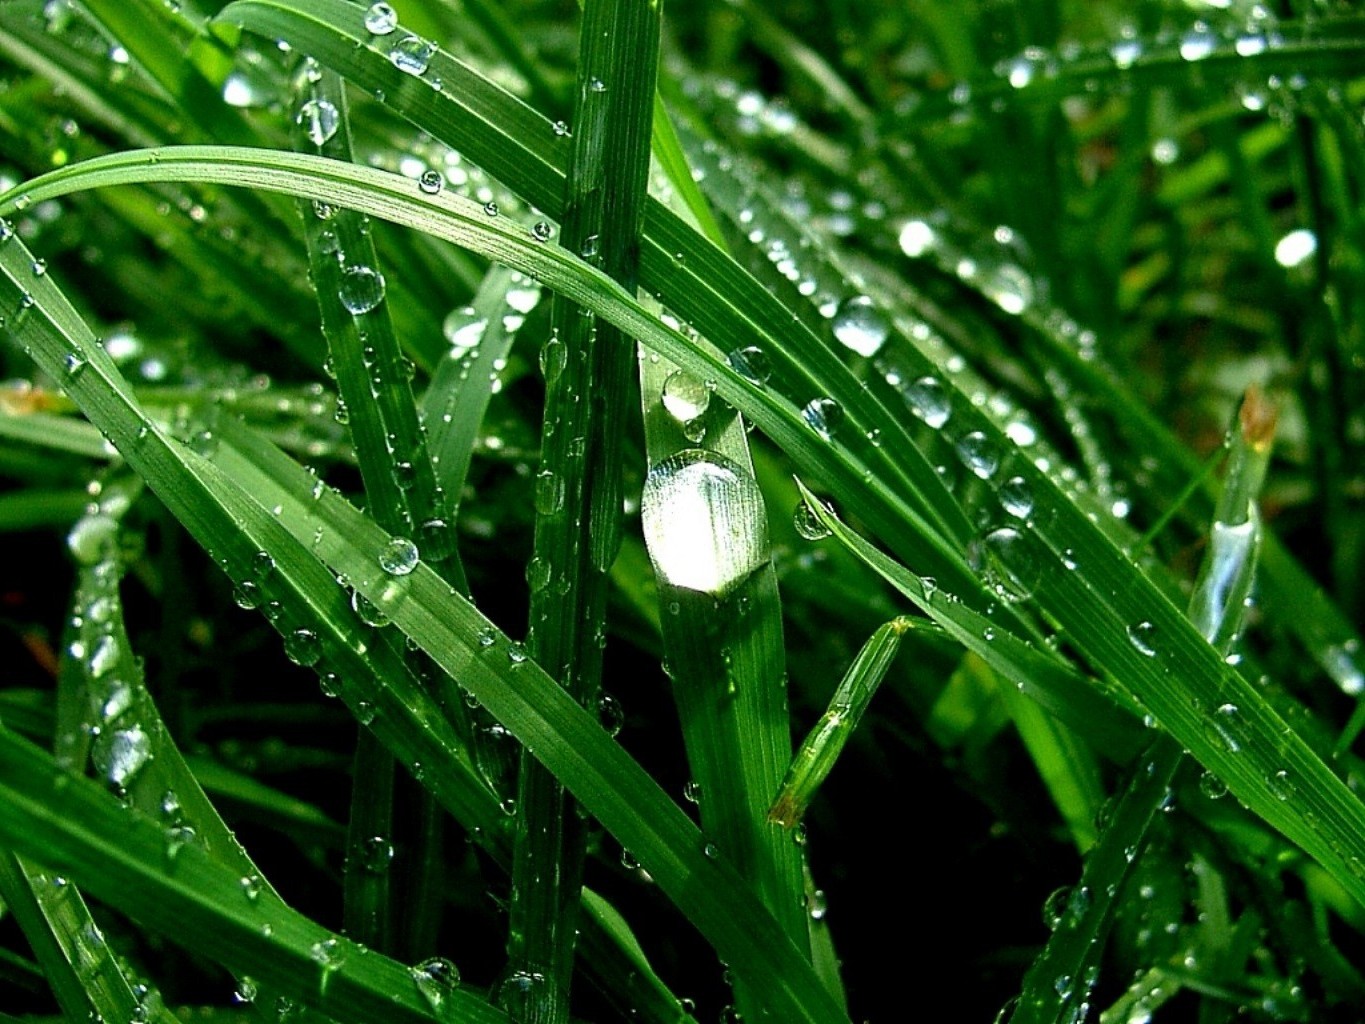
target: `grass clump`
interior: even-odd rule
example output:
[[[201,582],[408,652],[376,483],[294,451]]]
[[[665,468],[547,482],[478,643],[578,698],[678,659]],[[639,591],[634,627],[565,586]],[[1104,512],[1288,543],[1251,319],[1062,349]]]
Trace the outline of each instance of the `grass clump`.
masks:
[[[903,1016],[908,986],[945,993],[963,1020],[1339,1020],[1365,1001],[1358,961],[1365,918],[1365,809],[1359,798],[1361,516],[1362,19],[1350,5],[1022,5],[1005,17],[992,5],[659,5],[588,0],[575,20],[546,5],[325,0],[16,0],[0,8],[0,311],[8,681],[0,692],[0,950],[8,1019],[447,1021],[845,1021]]]

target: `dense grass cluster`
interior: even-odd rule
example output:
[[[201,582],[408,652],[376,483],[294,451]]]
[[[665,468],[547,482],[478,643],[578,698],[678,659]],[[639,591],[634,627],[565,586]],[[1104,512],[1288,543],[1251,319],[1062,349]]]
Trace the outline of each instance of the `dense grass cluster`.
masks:
[[[1360,759],[1365,538],[1365,18],[1353,3],[1142,0],[1136,3],[706,3],[279,0],[15,0],[0,5],[0,452],[5,680],[0,687],[0,1020],[263,1020],[837,1024],[932,1014],[1013,1024],[1349,1020],[1365,1005],[1365,768]]]

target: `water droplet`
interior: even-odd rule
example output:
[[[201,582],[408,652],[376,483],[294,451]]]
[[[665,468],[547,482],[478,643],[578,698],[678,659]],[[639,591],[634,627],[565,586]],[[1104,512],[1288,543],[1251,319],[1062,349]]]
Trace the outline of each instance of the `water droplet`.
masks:
[[[316,664],[322,656],[322,646],[318,635],[310,629],[299,628],[288,634],[284,641],[284,652],[290,661],[300,666],[309,667]]]
[[[117,639],[111,634],[104,634],[98,638],[91,651],[87,666],[90,676],[94,679],[100,679],[114,669],[121,657],[121,648]]]
[[[797,505],[794,512],[793,523],[796,532],[803,538],[810,541],[818,541],[830,537],[831,531],[817,517],[814,511],[804,501],[800,501]]]
[[[720,849],[715,843],[707,842],[703,848],[703,853],[706,858],[714,860],[720,858]]]
[[[937,235],[933,228],[925,221],[920,219],[910,219],[902,225],[898,238],[899,247],[908,257],[917,258],[929,251],[937,244]]]
[[[1277,263],[1286,268],[1293,268],[1301,265],[1317,251],[1317,236],[1310,230],[1301,228],[1289,232],[1281,238],[1275,246],[1274,257]]]
[[[569,126],[564,120],[556,120],[552,126],[552,130],[557,137],[567,137],[572,133]]]
[[[1216,46],[1216,38],[1202,23],[1198,23],[1192,29],[1181,38],[1179,46],[1180,55],[1185,60],[1191,62],[1202,60],[1211,54]]]
[[[1269,777],[1267,781],[1272,794],[1281,801],[1287,801],[1293,799],[1296,795],[1296,789],[1286,770],[1279,770]]]
[[[486,215],[490,217],[495,217],[499,215],[499,205],[494,201],[490,200],[484,204],[483,209]]]
[[[420,559],[418,548],[411,540],[395,536],[384,546],[378,557],[379,565],[384,572],[392,576],[406,576],[415,569]]]
[[[1224,703],[1217,708],[1211,719],[1206,722],[1206,736],[1217,745],[1230,753],[1237,753],[1242,748],[1242,739],[1246,726],[1238,706],[1230,703]]]
[[[742,377],[759,387],[765,386],[771,376],[771,365],[766,353],[757,347],[749,346],[731,351],[727,357],[730,366]]]
[[[545,242],[549,241],[553,237],[554,231],[553,226],[546,221],[537,221],[532,226],[530,230],[532,236],[536,241]]]
[[[981,287],[984,294],[1006,313],[1017,316],[1023,313],[1034,302],[1035,292],[1033,280],[1021,267],[1012,263],[1002,263],[990,269],[983,278]]]
[[[76,353],[67,353],[63,358],[63,368],[67,379],[73,381],[79,378],[88,364],[85,358]]]
[[[331,972],[337,970],[346,962],[348,950],[343,941],[337,938],[329,938],[313,943],[310,947],[310,957],[323,968],[324,972]]]
[[[563,478],[552,470],[544,469],[537,474],[534,493],[534,507],[541,515],[552,516],[562,512],[565,501],[565,484]]]
[[[399,70],[418,77],[426,72],[431,57],[436,49],[435,44],[416,35],[407,35],[394,44],[389,53],[390,60]]]
[[[848,299],[840,305],[832,323],[832,328],[835,338],[849,349],[862,356],[871,357],[881,349],[890,332],[886,320],[871,298],[864,295],[858,295]]]
[[[429,561],[440,561],[449,557],[455,549],[456,539],[455,534],[449,522],[442,518],[433,518],[424,521],[419,525],[420,549]]]
[[[691,803],[700,805],[702,796],[702,788],[700,784],[694,780],[690,780],[685,783],[683,791],[684,799]]]
[[[514,642],[508,646],[508,659],[511,664],[518,665],[525,663],[528,658],[528,653],[524,645],[518,642]]]
[[[1121,70],[1125,70],[1133,66],[1143,53],[1143,46],[1138,40],[1131,38],[1123,38],[1113,44],[1110,49],[1110,54],[1117,68]]]
[[[994,441],[982,431],[971,431],[960,438],[956,445],[956,450],[961,461],[973,474],[982,479],[988,479],[997,471],[1000,461],[1000,452]]]
[[[1128,627],[1127,633],[1129,640],[1133,647],[1145,656],[1155,656],[1157,652],[1155,644],[1156,627],[1149,621],[1143,621]]]
[[[547,383],[552,384],[560,377],[567,363],[567,347],[556,333],[546,340],[540,351],[539,363],[541,371]]]
[[[598,705],[598,718],[605,731],[613,738],[619,734],[624,724],[625,718],[624,711],[619,701],[613,695],[603,692],[599,698]]]
[[[364,15],[364,28],[373,35],[386,35],[391,33],[396,29],[398,22],[398,15],[390,3],[372,3]]]
[[[824,920],[828,912],[828,904],[826,896],[823,890],[815,889],[809,894],[807,902],[807,910],[812,920],[819,921]]]
[[[460,358],[479,344],[484,335],[488,321],[472,307],[461,307],[453,310],[447,314],[442,323],[442,330],[447,342],[452,346],[451,357]]]
[[[296,117],[296,123],[303,127],[309,139],[317,146],[321,146],[334,137],[338,129],[340,118],[337,108],[329,100],[313,98],[306,101],[300,108]]]
[[[973,567],[983,572],[999,596],[1008,601],[1022,601],[1031,597],[1041,577],[1041,563],[1032,540],[1025,534],[1012,527],[1001,527],[988,532],[969,551]]]
[[[106,780],[113,786],[125,788],[132,779],[152,758],[151,742],[147,734],[139,727],[131,728],[102,733],[96,740],[92,750],[92,760]]]
[[[424,194],[433,195],[440,193],[444,187],[445,183],[444,175],[439,170],[427,169],[418,178],[418,187]]]
[[[1198,784],[1201,793],[1209,799],[1220,799],[1228,793],[1228,786],[1221,778],[1209,771],[1203,771],[1199,777]]]
[[[685,370],[679,369],[670,373],[663,383],[661,400],[666,411],[678,422],[685,424],[697,419],[706,412],[710,402],[711,390],[706,384]]]
[[[481,647],[490,648],[496,644],[497,637],[495,632],[490,629],[484,629],[478,634],[477,641]]]
[[[723,597],[768,560],[766,520],[761,492],[753,477],[739,465],[713,452],[690,448],[655,465],[646,478],[640,511],[649,552],[657,572],[667,584]]]
[[[357,315],[364,314],[376,308],[385,297],[385,281],[383,275],[369,267],[359,265],[345,268],[342,273],[339,293],[342,304],[351,313]]]
[[[376,605],[358,591],[353,591],[351,595],[351,606],[359,618],[368,625],[378,628],[382,628],[390,623],[388,616]]]
[[[443,957],[432,957],[410,968],[410,973],[420,993],[438,1019],[446,1020],[445,1006],[448,998],[460,985],[461,978],[459,970],[453,962]]]
[[[931,376],[923,376],[905,386],[902,392],[906,404],[915,415],[933,429],[939,429],[947,423],[951,415],[952,408],[948,391],[939,380]]]
[[[394,846],[386,837],[377,835],[368,837],[360,844],[357,854],[361,866],[367,871],[373,874],[384,874],[389,870],[393,861],[395,854]]]
[[[1033,498],[1030,486],[1023,477],[1015,476],[1001,485],[998,495],[1002,508],[1010,515],[1020,519],[1026,519],[1033,513]]]
[[[107,515],[86,515],[77,520],[67,536],[67,547],[79,565],[93,566],[112,556],[115,550],[118,527],[117,521]]]
[[[802,410],[802,416],[806,423],[819,435],[826,440],[831,440],[843,419],[844,414],[841,406],[830,398],[817,398],[810,401]]]
[[[243,895],[249,903],[255,903],[260,896],[263,886],[261,877],[255,874],[241,877],[239,881],[239,887]]]
[[[248,976],[242,976],[238,981],[234,994],[234,1001],[240,1004],[247,1005],[253,1003],[258,994],[258,987],[255,981]]]

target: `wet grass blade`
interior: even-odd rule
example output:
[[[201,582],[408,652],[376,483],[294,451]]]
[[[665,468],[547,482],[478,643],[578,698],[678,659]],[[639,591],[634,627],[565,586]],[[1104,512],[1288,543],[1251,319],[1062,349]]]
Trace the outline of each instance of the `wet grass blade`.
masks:
[[[480,820],[484,789],[463,782],[477,776],[438,712],[420,692],[398,692],[404,671],[355,669],[348,661],[382,653],[383,647],[370,648],[358,630],[332,574],[343,575],[543,759],[620,842],[629,848],[740,977],[763,979],[761,993],[769,1011],[811,1023],[846,1021],[796,947],[778,936],[780,928],[733,869],[710,851],[698,830],[645,772],[562,689],[417,557],[410,544],[400,544],[326,488],[315,496],[310,475],[287,457],[257,444],[249,461],[221,442],[211,454],[232,472],[167,439],[141,412],[108,356],[50,279],[31,276],[32,256],[11,236],[0,246],[1,300],[15,306],[28,294],[23,316],[10,319],[10,331],[49,372],[63,377],[68,391],[189,528],[239,578],[249,576],[256,552],[273,552],[271,570],[256,580],[265,599],[284,599],[276,624],[306,663],[338,668],[337,691],[462,820]],[[42,771],[26,780],[6,767],[0,777],[42,788],[4,837],[26,830],[33,842],[57,845],[76,823],[58,823],[38,834],[26,810],[46,806],[53,779]],[[646,335],[659,333],[657,322],[645,316],[619,325]],[[99,811],[83,804],[79,813],[58,803],[51,806],[88,822]],[[206,899],[211,879],[195,879],[193,892]],[[306,621],[315,628],[295,626],[304,608],[316,609]],[[376,677],[386,682],[360,692],[354,687]],[[297,627],[313,633],[300,650]],[[374,700],[369,716],[361,705],[366,697]],[[328,998],[322,1008],[341,1018]],[[67,357],[80,354],[76,369]]]
[[[630,339],[559,294],[551,306],[551,332],[539,356],[546,384],[540,465],[536,481],[535,539],[528,577],[531,584],[529,652],[576,700],[593,709],[599,700],[606,617],[607,573],[619,549],[623,515],[622,471],[634,354]],[[639,231],[649,163],[649,139],[660,32],[660,5],[621,0],[586,0],[580,34],[572,144],[560,226],[561,242],[632,292],[638,275]],[[584,826],[560,782],[530,754],[523,752],[520,771],[507,972],[499,988],[503,1004],[515,1018],[560,1024],[567,1019],[575,929],[586,841]],[[536,223],[533,234],[549,229]]]

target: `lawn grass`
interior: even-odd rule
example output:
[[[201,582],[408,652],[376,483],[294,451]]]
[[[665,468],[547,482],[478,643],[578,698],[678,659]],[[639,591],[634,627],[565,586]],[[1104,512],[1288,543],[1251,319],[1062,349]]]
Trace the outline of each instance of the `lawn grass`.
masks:
[[[1359,798],[1365,533],[1365,236],[1364,17],[1354,4],[843,4],[449,3],[330,0],[15,0],[0,7],[0,494],[8,680],[0,690],[0,1009],[4,1019],[441,1021],[844,1022],[931,1013],[1000,1021],[1336,1021],[1365,1006],[1365,807]]]

